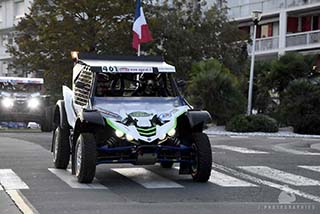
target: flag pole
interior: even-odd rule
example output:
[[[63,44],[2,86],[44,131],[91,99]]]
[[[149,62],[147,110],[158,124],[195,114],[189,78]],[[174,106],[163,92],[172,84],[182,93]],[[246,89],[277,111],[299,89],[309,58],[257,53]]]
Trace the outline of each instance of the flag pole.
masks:
[[[138,48],[137,56],[140,56],[141,52],[140,54],[141,49],[140,51],[140,45],[139,43]]]

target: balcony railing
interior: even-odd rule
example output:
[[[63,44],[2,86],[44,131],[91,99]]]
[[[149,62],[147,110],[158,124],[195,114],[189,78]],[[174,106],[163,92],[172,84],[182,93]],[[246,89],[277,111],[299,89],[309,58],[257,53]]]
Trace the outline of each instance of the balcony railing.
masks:
[[[260,52],[274,50],[279,48],[279,37],[277,36],[273,37],[262,38],[256,39],[256,45],[255,50],[257,53]],[[252,45],[248,45],[248,49],[249,55],[252,51]]]
[[[229,18],[237,18],[250,17],[253,10],[260,10],[264,13],[274,12],[284,8],[292,8],[302,6],[319,3],[319,0],[310,0],[306,1],[302,0],[266,0],[254,1],[250,2],[246,0],[240,0],[236,1],[228,1],[227,5],[230,9],[228,13]],[[236,4],[234,3],[232,2],[236,2]]]
[[[296,46],[309,45],[319,43],[320,46],[320,30],[315,30],[317,31],[311,31],[299,33],[289,34],[286,37],[286,47],[292,47]]]

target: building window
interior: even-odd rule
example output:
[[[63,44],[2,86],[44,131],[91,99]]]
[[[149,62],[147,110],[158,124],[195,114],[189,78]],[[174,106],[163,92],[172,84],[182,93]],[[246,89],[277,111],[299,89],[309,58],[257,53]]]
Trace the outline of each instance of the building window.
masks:
[[[24,15],[24,1],[22,0],[23,1],[19,0],[21,1],[15,1],[14,9],[15,13],[15,18],[22,18]]]

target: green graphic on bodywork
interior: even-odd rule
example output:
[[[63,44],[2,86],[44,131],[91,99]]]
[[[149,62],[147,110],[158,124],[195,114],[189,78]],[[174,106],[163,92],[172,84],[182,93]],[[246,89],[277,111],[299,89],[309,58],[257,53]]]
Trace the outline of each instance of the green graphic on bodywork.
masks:
[[[119,127],[110,120],[111,119],[105,118],[108,125],[113,128],[113,129],[123,131],[121,132],[126,133],[126,131]]]
[[[147,136],[152,136],[156,134],[156,127],[149,127],[151,128],[147,127],[143,128],[141,127],[137,127],[137,129],[140,135]]]

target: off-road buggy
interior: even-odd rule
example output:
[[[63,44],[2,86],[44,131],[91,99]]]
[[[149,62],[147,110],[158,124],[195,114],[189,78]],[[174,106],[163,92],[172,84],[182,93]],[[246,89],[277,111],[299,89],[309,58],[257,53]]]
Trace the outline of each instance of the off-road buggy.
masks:
[[[50,103],[50,96],[42,93],[43,92],[42,88],[44,81],[42,78],[34,78],[12,77],[0,77],[0,121],[13,122],[35,122],[41,125],[41,131],[48,132],[52,131],[52,125],[53,107]]]
[[[95,175],[96,165],[110,163],[130,163],[136,165],[149,165],[158,163],[165,168],[171,168],[175,162],[180,164],[179,174],[191,174],[194,181],[205,182],[210,178],[212,159],[211,147],[207,135],[202,132],[205,124],[210,118],[209,112],[194,110],[180,94],[176,83],[172,76],[176,68],[165,63],[161,57],[106,57],[84,54],[80,54],[74,58],[75,62],[73,70],[72,90],[63,85],[63,100],[58,100],[54,114],[54,129],[52,144],[53,161],[56,168],[64,169],[68,167],[71,153],[72,172],[81,183],[90,183]]]

